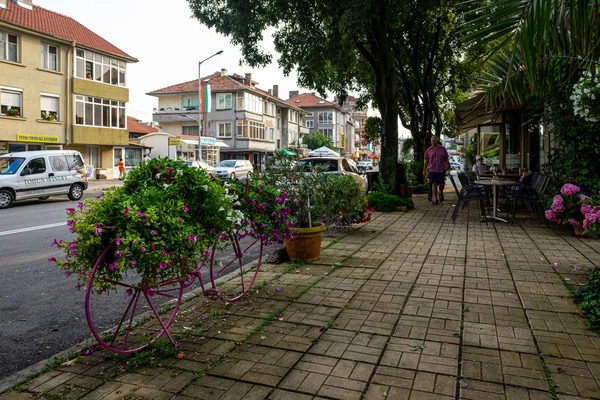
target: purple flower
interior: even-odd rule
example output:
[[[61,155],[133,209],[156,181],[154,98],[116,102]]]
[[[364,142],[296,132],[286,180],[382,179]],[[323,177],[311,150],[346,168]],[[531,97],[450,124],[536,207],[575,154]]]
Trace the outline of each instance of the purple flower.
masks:
[[[274,289],[276,290],[275,291],[279,292],[283,292],[284,288],[282,287],[278,287]]]
[[[194,241],[195,243],[196,239],[194,235],[192,234],[188,234],[188,240],[193,243]]]
[[[95,199],[98,200],[103,196],[103,193],[101,192],[99,193],[95,196]]]
[[[202,315],[201,318],[202,321],[206,320],[208,318],[204,315]]]
[[[555,262],[551,264],[551,267],[555,270],[557,269],[558,265],[558,264],[559,263]]]
[[[140,249],[142,253],[145,253],[146,251],[146,249],[143,245]]]
[[[55,257],[50,257],[49,259],[48,257],[48,262],[55,262],[57,261]]]
[[[128,216],[129,212],[130,212],[130,208],[128,206],[124,211],[124,215],[127,216]]]
[[[71,274],[71,272],[69,271],[64,271],[64,275],[67,277],[69,277]]]
[[[262,188],[259,188],[258,191],[259,194],[262,194],[264,192]]]
[[[55,238],[51,245],[51,247],[54,247],[58,249],[59,247],[59,243],[56,238]]]
[[[131,263],[131,268],[135,268],[137,265],[137,260],[132,260]]]
[[[185,205],[183,205],[183,211],[187,213],[189,211],[189,207],[188,207]]]
[[[111,271],[115,269],[117,266],[117,264],[115,263],[111,263],[110,265],[109,263],[109,268]]]
[[[551,207],[551,210],[555,213],[560,213],[565,211],[565,207],[564,200],[560,195],[556,195],[553,200]]]
[[[102,233],[103,232],[100,224],[98,223],[95,224],[96,228],[95,235],[98,236],[100,236]]]
[[[163,248],[162,253],[163,257],[167,257],[167,253]]]
[[[580,271],[581,268],[573,264],[570,264],[570,267],[575,271]]]
[[[130,296],[134,295],[132,294],[134,293],[132,288],[128,288],[126,291],[126,294]]]
[[[313,345],[317,345],[319,341],[317,340],[319,339],[314,339],[312,342]]]
[[[66,208],[67,213],[70,215],[74,215],[76,211],[74,208]]]
[[[120,246],[121,242],[122,244],[123,239],[121,238],[116,238],[115,240],[116,246]]]
[[[81,210],[83,209],[84,205],[84,203],[82,202],[78,202],[78,203],[77,207]]]
[[[168,264],[164,261],[161,261],[159,265],[160,269],[165,269],[167,265]]]
[[[155,230],[151,230],[150,232],[152,236],[153,235],[154,236],[158,234],[159,233]]]
[[[581,189],[577,186],[569,183],[567,183],[560,189],[561,193],[567,196],[571,196],[577,194],[580,190]]]
[[[150,247],[153,252],[155,249],[155,244],[153,243],[149,245],[151,246]]]
[[[551,221],[559,223],[560,221],[560,220],[553,210],[550,209],[545,211],[545,215],[548,220]]]
[[[568,223],[573,226],[579,226],[581,225],[580,222],[572,218],[570,218],[569,220],[568,218]]]
[[[120,250],[119,250],[115,252],[115,258],[119,259],[123,257],[122,256],[123,252]]]

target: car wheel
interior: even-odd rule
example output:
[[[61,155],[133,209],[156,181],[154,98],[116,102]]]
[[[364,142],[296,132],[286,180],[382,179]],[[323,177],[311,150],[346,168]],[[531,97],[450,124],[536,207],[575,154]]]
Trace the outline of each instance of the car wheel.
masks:
[[[235,173],[232,172],[230,176],[230,179],[236,179],[236,177]]]
[[[73,201],[80,200],[83,195],[84,190],[82,185],[80,184],[74,184],[69,188],[68,198]]]
[[[42,197],[38,197],[39,200],[46,200],[51,196],[44,196]]]
[[[0,209],[2,209],[7,208],[11,206],[14,200],[14,198],[12,194],[9,190],[3,189],[1,190],[0,191]]]

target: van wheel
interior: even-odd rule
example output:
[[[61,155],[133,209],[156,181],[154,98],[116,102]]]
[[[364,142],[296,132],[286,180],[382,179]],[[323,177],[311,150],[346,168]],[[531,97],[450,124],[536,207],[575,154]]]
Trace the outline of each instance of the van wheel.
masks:
[[[2,209],[7,208],[11,206],[14,200],[13,196],[11,192],[5,189],[1,189],[3,190],[0,190],[0,209]]]
[[[231,178],[232,180],[236,179],[236,177],[235,173],[232,172],[230,176],[230,180]]]
[[[73,184],[70,188],[68,195],[68,198],[73,201],[75,201],[81,199],[83,195],[83,190],[84,192],[83,186],[80,184]]]
[[[51,196],[44,196],[42,197],[38,197],[39,200],[46,200]]]

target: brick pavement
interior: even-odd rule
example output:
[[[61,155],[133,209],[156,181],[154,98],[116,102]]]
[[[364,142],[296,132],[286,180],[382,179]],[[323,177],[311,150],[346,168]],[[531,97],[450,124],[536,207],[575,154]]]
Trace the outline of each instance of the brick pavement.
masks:
[[[587,329],[559,276],[549,265],[558,261],[558,270],[571,286],[583,282],[583,271],[574,271],[569,264],[585,267],[600,265],[600,243],[578,239],[568,232],[552,229],[523,213],[515,224],[480,224],[475,206],[460,212],[456,224],[451,224],[452,198],[449,194],[447,203],[433,207],[422,197],[416,197],[416,209],[408,213],[376,214],[374,219],[349,235],[328,244],[319,260],[309,265],[263,265],[258,286],[247,299],[234,304],[215,303],[200,296],[184,303],[171,331],[178,334],[183,358],[156,356],[150,362],[136,368],[125,368],[128,358],[116,357],[101,350],[43,373],[0,396],[1,400],[35,398],[41,394],[53,399],[73,398],[96,399],[407,399],[600,399],[600,336]],[[236,287],[235,279],[224,286]]]

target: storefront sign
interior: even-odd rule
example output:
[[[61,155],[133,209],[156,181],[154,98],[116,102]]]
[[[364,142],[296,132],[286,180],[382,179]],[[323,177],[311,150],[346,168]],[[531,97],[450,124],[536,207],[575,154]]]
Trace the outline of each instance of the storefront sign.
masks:
[[[177,137],[175,138],[169,138],[169,145],[172,146],[180,146],[181,144],[181,139]]]
[[[59,139],[58,136],[49,136],[29,134],[17,134],[15,139],[19,142],[23,142],[44,143],[59,143]]]
[[[201,144],[204,145],[215,145],[216,143],[216,138],[208,137],[201,137]]]

